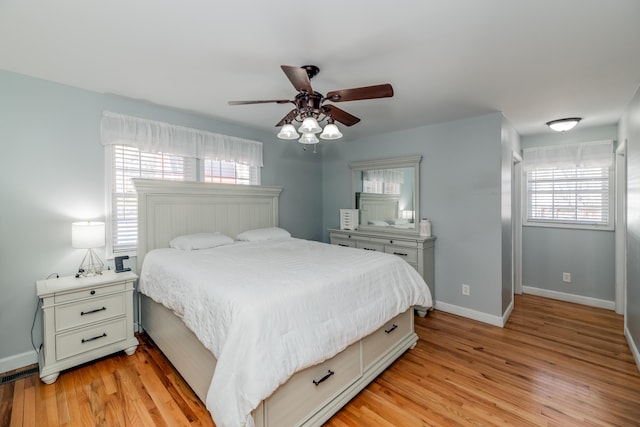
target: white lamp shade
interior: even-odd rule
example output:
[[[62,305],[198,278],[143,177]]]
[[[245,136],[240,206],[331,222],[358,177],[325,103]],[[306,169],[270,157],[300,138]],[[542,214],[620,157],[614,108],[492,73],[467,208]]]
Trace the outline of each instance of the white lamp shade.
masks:
[[[306,134],[310,133],[313,134],[318,133],[322,131],[322,129],[319,125],[316,119],[312,117],[308,117],[304,119],[302,124],[299,129],[300,132]]]
[[[105,222],[90,222],[86,221],[84,222],[78,222],[72,223],[72,247],[80,249],[88,249],[101,247],[105,246]]]
[[[304,133],[302,137],[299,140],[300,143],[305,144],[315,144],[321,141],[312,133]]]
[[[325,127],[321,135],[320,134],[320,138],[328,140],[333,140],[341,138],[343,136],[336,125],[332,123],[328,123]]]
[[[293,125],[289,123],[284,125],[283,125],[280,131],[277,136],[278,138],[283,139],[296,139],[300,137],[300,136],[296,131]]]

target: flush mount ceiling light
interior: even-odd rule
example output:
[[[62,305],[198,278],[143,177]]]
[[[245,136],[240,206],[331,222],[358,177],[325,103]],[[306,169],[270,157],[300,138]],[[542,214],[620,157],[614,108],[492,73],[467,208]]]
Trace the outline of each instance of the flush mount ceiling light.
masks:
[[[319,73],[319,68],[314,65],[307,65],[300,67],[281,65],[282,69],[298,93],[293,100],[228,101],[230,105],[258,104],[263,103],[294,104],[295,108],[288,113],[275,127],[282,127],[277,136],[281,139],[296,139],[305,146],[313,145],[316,153],[315,146],[321,140],[336,140],[343,136],[335,123],[338,122],[346,126],[351,126],[358,123],[360,119],[335,106],[324,102],[339,102],[391,97],[393,96],[393,88],[389,83],[385,84],[331,91],[325,96],[313,90],[310,80]],[[293,122],[302,123],[297,131],[293,126]],[[323,130],[320,124],[326,120],[327,123]],[[319,138],[315,135],[320,133]]]
[[[566,118],[554,120],[546,123],[551,129],[558,132],[562,132],[570,130],[576,126],[581,120],[581,118]]]

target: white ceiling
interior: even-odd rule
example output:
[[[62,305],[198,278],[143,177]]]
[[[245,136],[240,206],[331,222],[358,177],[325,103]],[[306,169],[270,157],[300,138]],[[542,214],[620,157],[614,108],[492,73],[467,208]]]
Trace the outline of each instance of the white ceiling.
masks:
[[[322,93],[332,90],[391,82],[396,92],[393,98],[340,103],[339,107],[363,120],[350,128],[340,127],[348,139],[501,111],[521,135],[547,132],[545,121],[568,116],[583,116],[582,127],[616,123],[640,84],[640,0],[399,0],[392,2],[369,0],[326,0],[314,3],[285,0],[0,0],[0,68],[94,91],[121,95],[187,110],[245,126],[276,132],[274,126],[293,106],[272,104],[229,106],[227,100],[292,99],[296,93],[279,66],[315,64],[322,70],[312,81],[314,89]]]

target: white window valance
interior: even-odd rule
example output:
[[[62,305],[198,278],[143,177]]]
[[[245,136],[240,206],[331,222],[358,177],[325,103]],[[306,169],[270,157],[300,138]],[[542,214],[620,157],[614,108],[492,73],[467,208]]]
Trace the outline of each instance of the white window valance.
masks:
[[[150,120],[104,111],[101,122],[101,144],[105,146],[110,145],[125,145],[134,146],[141,151],[149,153],[168,153],[193,158],[231,161],[256,167],[263,167],[262,142],[249,140],[231,136],[175,125],[163,122]]]
[[[402,169],[385,169],[383,170],[367,170],[362,172],[362,177],[363,181],[378,182],[389,184],[402,184],[404,181],[404,173]]]
[[[561,145],[527,148],[523,150],[523,167],[525,171],[543,168],[565,169],[580,168],[610,167],[614,164],[613,141],[608,140],[606,141],[600,141]]]

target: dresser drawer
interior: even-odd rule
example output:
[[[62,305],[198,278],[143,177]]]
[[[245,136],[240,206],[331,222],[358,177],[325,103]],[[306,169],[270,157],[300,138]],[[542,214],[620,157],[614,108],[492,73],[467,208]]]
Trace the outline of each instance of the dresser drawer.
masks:
[[[363,369],[366,369],[383,355],[387,350],[407,336],[412,333],[413,310],[411,309],[386,322],[384,326],[362,340],[363,350]]]
[[[67,329],[84,325],[123,315],[125,314],[125,293],[118,293],[97,298],[93,298],[79,301],[80,302],[66,304],[55,307],[55,329],[59,332]]]
[[[313,366],[295,374],[270,397],[266,400],[265,413],[267,427],[293,426],[297,425],[316,410],[359,378],[361,374],[360,351],[360,342],[356,342],[339,354],[319,365]]]
[[[355,248],[356,246],[356,241],[354,240],[349,239],[345,238],[336,238],[332,237],[331,240],[331,244],[347,247]]]
[[[56,304],[104,295],[119,292],[123,292],[125,289],[125,282],[110,285],[87,288],[70,292],[64,292],[56,293],[54,297],[54,301]]]
[[[414,248],[410,248],[396,245],[385,245],[385,252],[391,254],[399,256],[409,263],[417,264],[418,260],[418,250]]]
[[[59,360],[83,353],[120,341],[125,340],[127,336],[126,319],[127,318],[123,317],[118,319],[81,329],[56,335],[56,359]]]
[[[356,243],[356,247],[360,249],[369,250],[373,251],[384,252],[384,245],[380,243],[373,242],[367,241],[362,241],[358,240]]]

